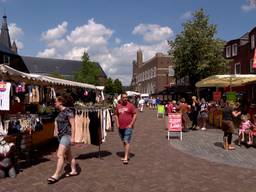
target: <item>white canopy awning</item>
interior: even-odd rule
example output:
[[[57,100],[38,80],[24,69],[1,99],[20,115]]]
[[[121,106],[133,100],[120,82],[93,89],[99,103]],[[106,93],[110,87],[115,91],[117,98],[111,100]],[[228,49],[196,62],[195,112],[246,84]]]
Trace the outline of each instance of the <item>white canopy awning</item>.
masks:
[[[252,74],[232,74],[230,75],[214,75],[206,78],[196,83],[196,87],[229,87],[229,86],[233,87],[242,86],[251,83],[256,82],[256,75]]]
[[[94,85],[83,83],[67,80],[61,79],[43,75],[35,74],[30,74],[22,72],[5,65],[1,64],[0,67],[0,78],[2,75],[2,78],[7,75],[9,75],[9,78],[18,79],[16,78],[21,78],[26,79],[30,81],[32,81],[44,83],[48,83],[53,85],[57,85],[68,86],[85,88],[94,89],[99,89]]]

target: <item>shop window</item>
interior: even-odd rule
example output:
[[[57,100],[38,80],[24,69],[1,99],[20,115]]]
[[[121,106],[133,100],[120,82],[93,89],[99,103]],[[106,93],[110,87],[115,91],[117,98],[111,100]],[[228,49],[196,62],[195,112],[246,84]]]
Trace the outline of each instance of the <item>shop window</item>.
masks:
[[[232,45],[232,56],[237,56],[238,47],[237,43],[236,43]]]
[[[241,64],[240,63],[236,63],[235,65],[235,69],[234,74],[241,74]]]
[[[231,56],[231,46],[227,46],[226,49],[226,58],[230,58]]]
[[[254,34],[252,35],[251,36],[251,49],[254,49],[255,47],[255,38]]]
[[[4,55],[3,58],[3,63],[6,65],[10,65],[10,56]]]

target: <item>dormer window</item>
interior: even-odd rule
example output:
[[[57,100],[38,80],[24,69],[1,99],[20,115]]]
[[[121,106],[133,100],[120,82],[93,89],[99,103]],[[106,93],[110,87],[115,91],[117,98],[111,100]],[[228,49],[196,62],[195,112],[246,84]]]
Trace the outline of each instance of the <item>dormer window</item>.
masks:
[[[251,49],[254,49],[255,47],[255,37],[253,33],[251,36]]]
[[[232,45],[232,56],[237,56],[237,52],[238,48],[237,43],[236,43]]]
[[[231,46],[227,46],[226,49],[226,58],[230,58],[231,56]]]

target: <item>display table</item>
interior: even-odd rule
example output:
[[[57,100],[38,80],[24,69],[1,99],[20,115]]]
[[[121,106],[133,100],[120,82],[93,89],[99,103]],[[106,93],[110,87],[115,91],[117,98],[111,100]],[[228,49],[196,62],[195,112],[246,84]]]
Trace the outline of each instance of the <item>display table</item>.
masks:
[[[44,143],[48,141],[54,137],[54,130],[55,126],[54,125],[54,121],[52,120],[46,120],[48,121],[43,121],[43,128],[42,130],[37,132],[33,132],[32,137],[32,143],[35,147],[35,145],[39,145]]]

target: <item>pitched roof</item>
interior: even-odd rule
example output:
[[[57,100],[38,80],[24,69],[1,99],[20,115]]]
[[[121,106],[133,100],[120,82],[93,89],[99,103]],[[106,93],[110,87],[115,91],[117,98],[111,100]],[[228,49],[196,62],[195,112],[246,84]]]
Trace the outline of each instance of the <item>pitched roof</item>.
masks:
[[[0,50],[1,52],[13,55],[16,55],[13,51],[0,42]]]
[[[24,63],[27,67],[30,73],[45,74],[50,74],[57,71],[58,72],[65,76],[73,76],[75,72],[82,68],[82,63],[81,61],[71,60],[58,59],[46,58],[33,57],[25,56],[21,56],[22,59]],[[94,63],[100,68],[101,72],[101,75],[102,77],[106,77],[106,75],[99,63]]]

